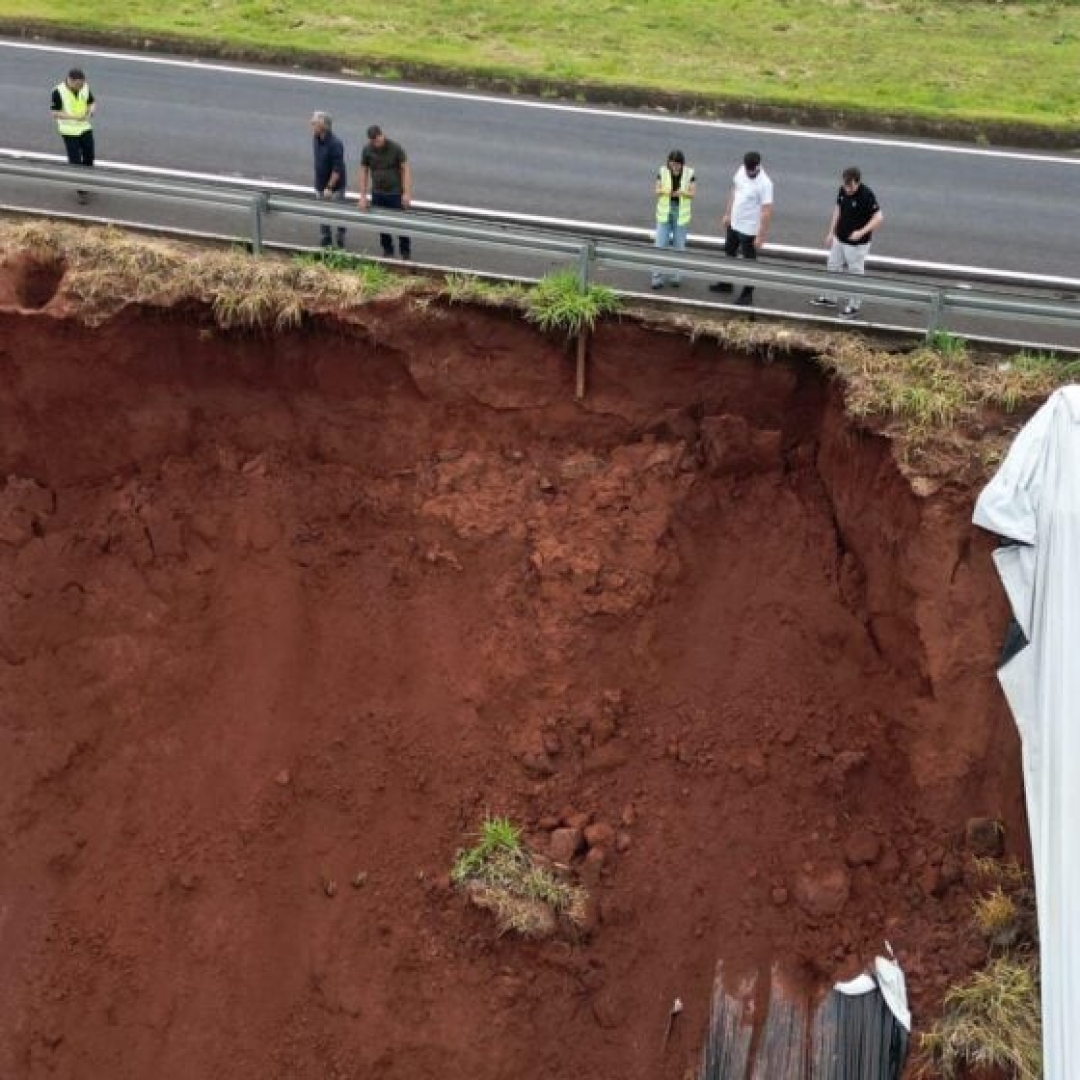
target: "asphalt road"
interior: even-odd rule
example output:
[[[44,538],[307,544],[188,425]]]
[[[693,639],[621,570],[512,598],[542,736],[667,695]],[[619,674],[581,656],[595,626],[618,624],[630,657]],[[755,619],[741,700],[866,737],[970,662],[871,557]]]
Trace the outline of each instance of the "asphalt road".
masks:
[[[348,153],[353,188],[363,129],[375,121],[407,148],[414,166],[416,200],[642,227],[651,223],[654,171],[672,147],[682,148],[699,176],[693,233],[717,231],[731,175],[746,149],[759,149],[777,188],[772,242],[819,250],[843,166],[857,163],[883,206],[887,220],[873,248],[877,255],[1069,278],[1080,278],[1080,157],[696,120],[675,116],[451,92],[260,68],[0,41],[0,149],[58,152],[62,149],[49,115],[49,91],[73,63],[84,67],[99,103],[96,128],[100,158],[108,161],[310,184],[310,112],[317,108],[332,112]]]

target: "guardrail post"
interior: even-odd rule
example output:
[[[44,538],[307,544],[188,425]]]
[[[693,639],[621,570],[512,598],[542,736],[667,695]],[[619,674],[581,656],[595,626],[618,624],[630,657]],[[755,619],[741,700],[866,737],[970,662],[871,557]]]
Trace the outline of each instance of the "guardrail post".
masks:
[[[260,192],[253,198],[250,209],[251,220],[252,254],[261,255],[263,246],[263,213],[266,207],[266,194]]]
[[[594,258],[595,242],[589,239],[580,248],[578,260],[578,283],[580,291],[584,293],[589,287],[591,272],[591,266]]]
[[[941,328],[944,315],[944,290],[936,290],[933,295],[928,308],[927,319],[926,340],[929,341]]]

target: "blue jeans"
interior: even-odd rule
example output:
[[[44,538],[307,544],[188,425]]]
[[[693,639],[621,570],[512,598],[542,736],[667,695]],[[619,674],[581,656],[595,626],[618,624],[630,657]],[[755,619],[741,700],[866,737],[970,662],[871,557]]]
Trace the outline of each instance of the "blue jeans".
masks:
[[[389,193],[371,192],[371,207],[402,210],[402,195],[398,193]],[[383,255],[388,258],[394,256],[393,237],[390,233],[380,233],[380,243]],[[398,237],[400,257],[407,260],[411,257],[411,240],[406,234]]]
[[[655,245],[659,250],[670,247],[678,251],[685,250],[687,242],[688,224],[678,224],[678,209],[673,209],[670,213],[668,219],[657,223],[655,239]],[[654,286],[662,286],[664,279],[664,272],[658,268],[652,270],[652,282]],[[680,282],[680,275],[677,270],[669,274],[669,283],[677,286]]]

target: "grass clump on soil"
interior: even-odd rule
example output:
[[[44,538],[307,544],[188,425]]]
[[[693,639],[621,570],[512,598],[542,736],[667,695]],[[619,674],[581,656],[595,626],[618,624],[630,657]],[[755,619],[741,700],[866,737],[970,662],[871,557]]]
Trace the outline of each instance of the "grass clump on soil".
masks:
[[[512,932],[524,937],[543,938],[557,933],[561,923],[576,929],[584,924],[587,895],[583,889],[570,883],[536,860],[522,842],[520,829],[505,817],[491,817],[482,823],[476,844],[457,853],[451,873],[451,881],[468,896],[472,903],[494,914],[500,933]]]
[[[301,266],[323,268],[333,271],[354,274],[359,278],[367,295],[374,296],[390,289],[398,280],[396,275],[384,266],[358,255],[338,250],[329,250],[325,249],[317,253],[305,253],[294,256],[296,262]]]
[[[941,1019],[920,1039],[921,1076],[940,1076],[952,1080],[972,1069],[996,1069],[1011,1080],[1038,1080],[1042,1075],[1041,1048],[1041,1016],[1034,893],[1029,875],[1016,862],[977,858],[973,865],[975,877],[983,883],[984,891],[973,903],[974,923],[988,946],[989,959],[983,968],[945,994]]]
[[[514,282],[489,281],[472,274],[462,273],[450,273],[445,276],[444,295],[450,303],[467,303],[498,307],[522,305],[527,295],[527,288],[521,284]]]
[[[61,290],[86,322],[101,322],[129,304],[169,307],[190,299],[209,305],[215,322],[221,329],[275,332],[299,326],[306,312],[321,310],[344,311],[361,305],[377,296],[406,293],[419,286],[414,279],[396,277],[378,267],[342,270],[316,262],[267,256],[255,257],[239,249],[223,250],[148,238],[113,228],[91,228],[36,222],[28,224],[0,224],[0,247],[10,255],[22,250],[37,260],[64,266]]]
[[[146,0],[104,0],[88,8],[71,0],[55,0],[45,8],[36,0],[4,0],[0,20],[18,28],[79,27],[81,31],[118,33],[140,42],[186,41],[208,52],[291,59],[316,58],[337,68],[392,77],[423,74],[574,96],[575,87],[634,89],[653,96],[681,94],[694,103],[801,108],[817,105],[855,119],[876,112],[930,119],[960,118],[970,122],[1026,123],[1065,133],[1080,121],[1080,95],[1074,75],[1080,63],[1080,7],[1072,3],[1036,3],[1029,0],[902,0],[898,3],[875,0],[762,0],[734,7],[724,0],[667,0],[662,10],[638,0],[572,6],[565,0],[503,0],[497,5],[465,0],[400,0],[373,19],[359,0],[343,0],[330,13],[298,0],[256,5],[237,0],[205,4],[159,5]]]
[[[986,858],[974,860],[974,871],[983,888],[983,892],[974,902],[974,920],[976,927],[986,941],[991,954],[1007,954],[1014,951],[1033,949],[1037,936],[1036,899],[1031,877],[1017,862]]]
[[[952,1080],[971,1068],[997,1069],[1013,1080],[1039,1080],[1042,1076],[1041,1049],[1041,1027],[1037,964],[1032,956],[1017,958],[999,957],[960,986],[954,987],[945,995],[943,1015],[937,1026],[921,1040],[922,1049],[929,1053],[940,1076]]]
[[[915,446],[925,442],[934,434],[975,422],[986,408],[1011,413],[1033,402],[1040,402],[1055,389],[1080,377],[1080,361],[1064,361],[1052,355],[1020,353],[1005,360],[973,356],[965,340],[949,335],[937,335],[929,341],[904,354],[873,349],[862,338],[834,338],[818,357],[825,368],[840,377],[845,386],[848,410],[858,417],[873,416],[900,421],[906,435]]]
[[[575,337],[583,330],[591,330],[601,315],[617,312],[621,305],[617,294],[607,287],[595,285],[582,289],[574,271],[562,271],[547,276],[535,285],[525,298],[526,318],[546,331],[564,331],[568,337]]]

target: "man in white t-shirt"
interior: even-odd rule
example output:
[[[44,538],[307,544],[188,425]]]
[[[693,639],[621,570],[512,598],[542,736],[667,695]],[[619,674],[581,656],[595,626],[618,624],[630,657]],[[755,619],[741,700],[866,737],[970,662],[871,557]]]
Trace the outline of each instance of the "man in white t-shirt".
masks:
[[[725,231],[725,253],[733,258],[740,254],[747,259],[756,259],[758,250],[764,245],[772,217],[773,201],[773,184],[761,165],[761,154],[751,150],[744,155],[743,164],[734,176],[722,222]],[[753,300],[753,288],[745,285],[734,302],[749,307]],[[731,292],[733,288],[731,282],[721,281],[710,286],[710,291],[721,293]]]

